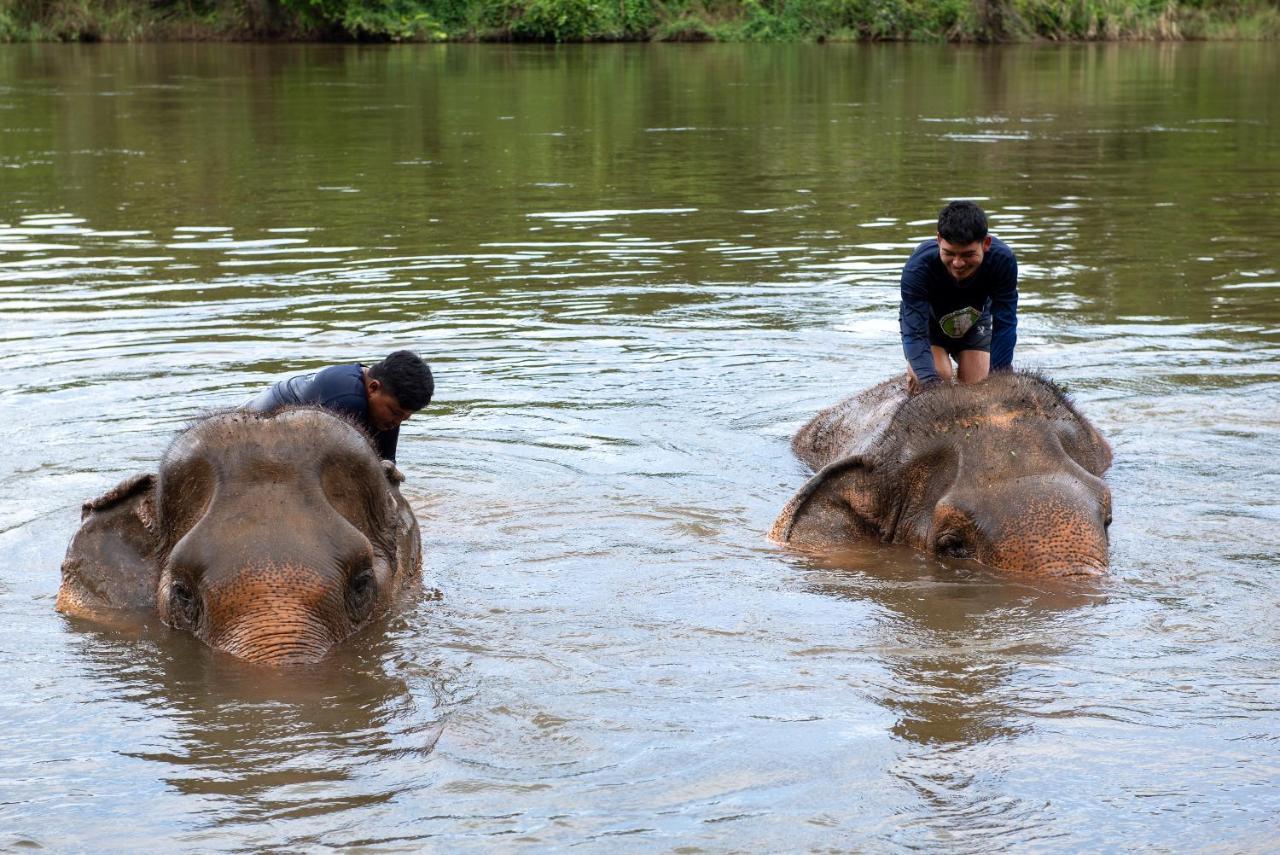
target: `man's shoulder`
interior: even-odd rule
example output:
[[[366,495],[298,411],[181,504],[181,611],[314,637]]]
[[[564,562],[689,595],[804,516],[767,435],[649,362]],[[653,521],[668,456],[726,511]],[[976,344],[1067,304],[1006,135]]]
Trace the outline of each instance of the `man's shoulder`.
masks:
[[[939,261],[939,252],[937,242],[934,238],[918,244],[903,267],[903,275],[904,281],[911,280],[919,282],[921,277],[928,278]]]
[[[356,363],[324,367],[315,373],[316,381],[331,382],[340,382],[354,380],[362,380],[362,366]]]
[[[996,236],[991,235],[991,244],[987,252],[990,255],[1001,261],[1011,261],[1016,263],[1016,257],[1014,252],[1010,246]]]
[[[363,406],[366,401],[362,367],[358,364],[346,364],[326,367],[315,374],[310,387],[310,395],[312,402],[327,405]]]
[[[917,264],[925,264],[933,259],[937,259],[939,255],[938,243],[936,239],[931,238],[920,243],[916,246],[908,260],[907,265],[910,266]]]

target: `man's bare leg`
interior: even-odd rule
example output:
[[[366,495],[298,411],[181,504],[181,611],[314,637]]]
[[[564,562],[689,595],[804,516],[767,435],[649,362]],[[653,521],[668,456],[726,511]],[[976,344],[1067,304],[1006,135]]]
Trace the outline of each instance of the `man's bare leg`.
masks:
[[[959,382],[968,384],[979,382],[987,378],[990,370],[990,353],[977,350],[964,350],[959,352],[958,357],[959,370],[958,374]]]
[[[953,364],[951,358],[945,349],[937,346],[931,346],[931,351],[933,358],[936,371],[943,382],[948,383],[952,382],[953,372]]]

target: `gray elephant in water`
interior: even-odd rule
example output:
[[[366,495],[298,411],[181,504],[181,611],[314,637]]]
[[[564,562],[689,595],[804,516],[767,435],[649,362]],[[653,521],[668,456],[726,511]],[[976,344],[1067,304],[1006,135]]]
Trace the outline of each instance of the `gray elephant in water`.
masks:
[[[1054,384],[1032,373],[998,372],[979,384],[939,385],[911,395],[906,375],[894,378],[820,412],[796,434],[791,445],[797,456],[818,471],[785,507],[770,531],[775,542],[830,548],[860,537],[907,545],[936,556],[973,560],[1000,570],[1039,575],[1101,574],[1108,566],[1108,527],[1111,522],[1111,493],[1101,478],[1113,459],[1109,444]]]
[[[421,579],[421,549],[418,523],[398,487],[404,476],[388,461],[381,461],[366,434],[351,422],[319,408],[298,406],[265,416],[239,411],[208,416],[177,436],[164,454],[157,474],[136,475],[83,506],[82,521],[67,550],[56,607],[65,614],[104,621],[154,612],[170,627],[191,632],[210,646],[249,661],[273,664],[312,662],[386,611],[400,591]]]

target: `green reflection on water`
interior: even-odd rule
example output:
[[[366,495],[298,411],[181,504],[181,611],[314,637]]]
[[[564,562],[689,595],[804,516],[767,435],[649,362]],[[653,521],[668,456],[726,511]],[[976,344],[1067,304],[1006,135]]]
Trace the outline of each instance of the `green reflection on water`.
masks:
[[[174,226],[229,226],[242,239],[261,239],[270,228],[302,227],[311,246],[354,247],[354,256],[466,253],[492,241],[582,239],[583,225],[534,215],[578,211],[692,209],[680,216],[631,216],[624,231],[662,242],[696,235],[722,240],[748,234],[753,245],[799,245],[811,256],[837,258],[867,241],[922,238],[941,198],[982,196],[993,210],[1021,209],[1032,233],[1011,237],[1050,302],[1064,284],[1084,302],[1077,310],[1111,317],[1156,314],[1194,322],[1236,318],[1274,325],[1280,315],[1267,291],[1247,287],[1269,265],[1264,246],[1275,237],[1277,75],[1279,59],[1262,44],[978,48],[923,46],[399,46],[7,46],[0,51],[5,127],[0,139],[8,214],[71,211],[99,229],[142,229],[158,244],[172,243]],[[781,258],[751,269],[686,249],[645,274],[648,281],[684,283],[775,274],[788,268]],[[169,252],[195,276],[215,270],[219,255],[182,246]],[[861,228],[882,217],[890,228]]]

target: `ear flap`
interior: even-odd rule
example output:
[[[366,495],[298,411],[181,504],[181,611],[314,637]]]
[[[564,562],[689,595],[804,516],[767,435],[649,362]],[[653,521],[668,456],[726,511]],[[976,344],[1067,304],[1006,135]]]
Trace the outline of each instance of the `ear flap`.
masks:
[[[1100,477],[1110,468],[1113,458],[1112,450],[1109,444],[1096,429],[1092,424],[1087,424],[1091,445],[1093,449],[1096,469],[1090,469],[1094,474]]]
[[[154,511],[154,475],[142,474],[127,479],[103,495],[84,503],[80,528],[71,540],[61,569],[62,579],[56,603],[57,611],[80,617],[94,617],[104,610],[149,610],[154,608],[160,565],[158,554],[159,540]]]
[[[1091,474],[1100,477],[1108,470],[1112,462],[1112,451],[1109,444],[1096,429],[1093,425],[1081,417],[1079,424],[1074,426],[1062,443],[1064,449],[1072,459]]]
[[[873,466],[862,456],[851,456],[827,465],[813,476],[786,505],[769,532],[769,538],[775,542],[814,546],[834,546],[857,538],[878,537],[880,528],[877,511],[877,503],[870,476]]]
[[[405,475],[399,470],[394,462],[390,460],[383,459],[381,462],[382,467],[389,483],[395,485],[399,485],[405,481]]]

